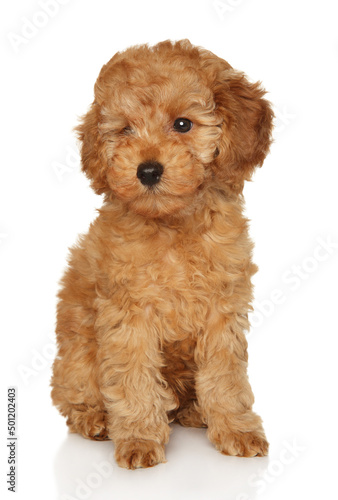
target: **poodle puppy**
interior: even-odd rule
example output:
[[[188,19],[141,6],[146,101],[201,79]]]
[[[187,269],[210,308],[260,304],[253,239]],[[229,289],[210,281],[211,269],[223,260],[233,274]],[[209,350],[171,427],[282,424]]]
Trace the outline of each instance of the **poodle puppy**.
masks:
[[[247,342],[244,332],[249,328],[248,313],[252,299],[251,277],[258,269],[252,262],[252,243],[248,235],[248,222],[243,215],[243,183],[250,179],[255,167],[261,166],[270,147],[273,113],[259,83],[249,83],[244,74],[235,70],[224,60],[186,40],[176,42],[164,41],[152,47],[140,45],[116,54],[102,69],[95,84],[95,99],[77,130],[81,145],[82,168],[96,193],[105,195],[97,218],[71,251],[68,267],[63,277],[57,310],[57,335],[58,353],[53,366],[52,399],[72,431],[94,440],[111,439],[114,443],[118,466],[129,468],[149,467],[165,461],[164,445],[168,442],[171,421],[185,426],[206,427],[208,438],[222,454],[246,457],[267,455],[268,447],[261,420],[252,410],[254,399],[247,375]]]

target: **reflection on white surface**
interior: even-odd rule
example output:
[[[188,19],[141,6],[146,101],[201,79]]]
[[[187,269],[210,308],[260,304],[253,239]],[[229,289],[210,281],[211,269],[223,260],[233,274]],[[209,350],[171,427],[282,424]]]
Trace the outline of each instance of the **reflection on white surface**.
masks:
[[[170,440],[166,448],[167,463],[148,469],[126,470],[117,466],[114,460],[114,446],[110,441],[98,442],[87,440],[78,435],[69,434],[62,444],[55,458],[55,472],[57,488],[57,498],[61,500],[96,499],[104,500],[109,499],[128,500],[132,498],[164,500],[175,497],[179,500],[183,498],[232,500],[251,500],[256,498],[258,483],[249,480],[263,474],[269,463],[269,457],[246,458],[228,457],[216,451],[208,440],[204,429],[183,428],[173,424]]]

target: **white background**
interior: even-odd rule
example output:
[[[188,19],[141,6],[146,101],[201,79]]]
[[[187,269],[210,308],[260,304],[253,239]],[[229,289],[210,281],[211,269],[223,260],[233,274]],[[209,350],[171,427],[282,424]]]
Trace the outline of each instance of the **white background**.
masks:
[[[337,196],[337,64],[338,48],[337,15],[334,1],[254,0],[220,0],[217,5],[211,0],[132,0],[123,2],[66,0],[53,15],[41,16],[43,0],[18,0],[1,4],[1,119],[0,252],[1,274],[1,368],[0,416],[1,498],[14,498],[7,490],[6,407],[7,386],[16,385],[18,399],[17,454],[18,460],[17,499],[109,499],[128,500],[132,498],[162,500],[176,498],[228,500],[336,498],[338,488],[336,480],[337,420],[337,283],[338,259]],[[92,100],[94,82],[101,67],[116,52],[136,43],[154,43],[166,39],[186,38],[228,60],[233,67],[245,71],[253,81],[262,80],[276,109],[275,142],[265,163],[245,190],[252,237],[255,242],[255,261],[261,269],[255,277],[255,313],[249,341],[249,374],[256,398],[255,410],[262,415],[270,446],[270,457],[246,459],[219,455],[205,437],[205,430],[174,427],[167,450],[168,462],[152,469],[129,471],[118,468],[112,459],[113,445],[109,442],[92,442],[67,432],[65,421],[51,404],[49,384],[54,348],[55,295],[66,261],[67,250],[87,228],[102,200],[93,194],[79,168],[72,128]],[[13,38],[27,32],[28,21],[41,25],[15,45]]]

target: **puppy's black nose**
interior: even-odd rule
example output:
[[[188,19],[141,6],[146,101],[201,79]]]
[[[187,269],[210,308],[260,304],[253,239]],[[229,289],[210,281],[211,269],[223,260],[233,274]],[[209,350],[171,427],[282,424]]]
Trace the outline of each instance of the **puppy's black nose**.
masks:
[[[148,186],[152,186],[158,183],[163,172],[163,167],[160,163],[153,161],[149,161],[142,163],[138,166],[137,173],[138,178],[142,184]]]

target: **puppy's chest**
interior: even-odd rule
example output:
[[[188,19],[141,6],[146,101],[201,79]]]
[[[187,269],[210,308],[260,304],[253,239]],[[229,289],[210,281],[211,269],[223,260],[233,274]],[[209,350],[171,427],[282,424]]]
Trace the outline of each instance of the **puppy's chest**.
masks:
[[[219,294],[223,290],[226,273],[226,257],[224,253],[222,259],[218,250],[216,258],[209,252],[198,239],[181,238],[177,241],[170,241],[164,237],[151,241],[147,241],[142,244],[132,245],[125,244],[115,255],[110,272],[116,299],[120,302],[127,302],[140,308],[146,315],[149,322],[159,320],[168,332],[180,330],[190,334],[203,328],[210,309],[210,302],[215,294]]]
[[[163,253],[162,258],[145,266],[144,270],[136,276],[136,284],[142,288],[140,302],[144,304],[149,314],[149,320],[153,315],[160,319],[167,332],[180,332],[184,331],[189,335],[194,331],[202,329],[206,318],[208,314],[211,291],[208,282],[209,278],[204,259],[199,256],[186,254],[182,256],[181,251],[171,248]]]
[[[184,294],[192,297],[201,292],[204,287],[207,287],[209,277],[207,259],[200,252],[196,253],[196,249],[190,251],[187,247],[184,250],[180,247],[176,248],[174,244],[173,246],[169,248],[159,246],[152,249],[149,248],[139,249],[137,256],[131,256],[130,262],[126,264],[127,274],[124,281],[121,286],[131,291],[135,292],[139,290],[141,295],[145,297],[149,295],[172,301]]]

